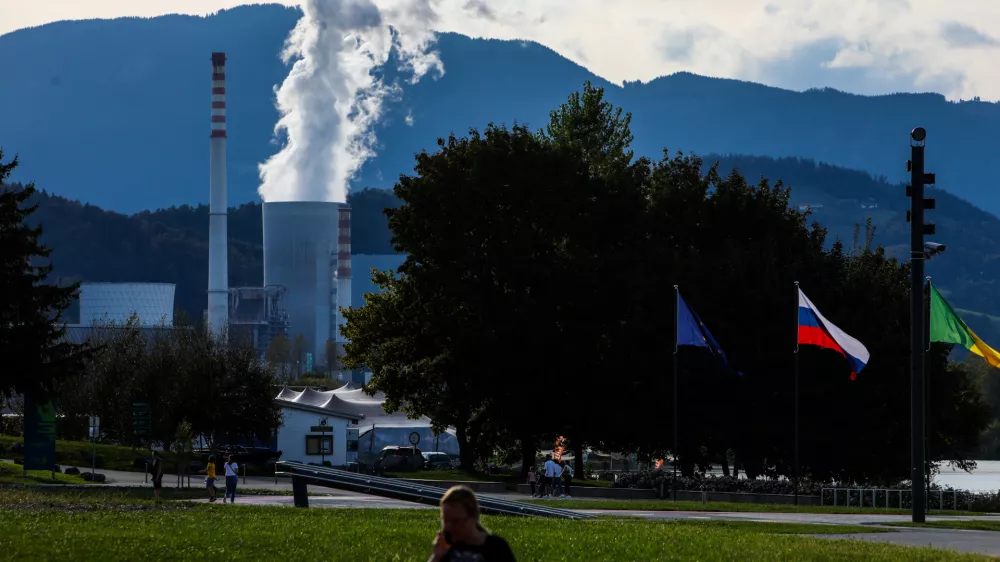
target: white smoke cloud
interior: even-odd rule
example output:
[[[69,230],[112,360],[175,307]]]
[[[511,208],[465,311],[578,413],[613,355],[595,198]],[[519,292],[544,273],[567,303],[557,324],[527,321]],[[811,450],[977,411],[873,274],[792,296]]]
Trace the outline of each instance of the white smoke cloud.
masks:
[[[395,48],[400,68],[409,75],[413,84],[433,69],[443,75],[444,67],[436,53],[429,50],[436,37],[431,29],[438,18],[427,0],[379,1],[379,7],[370,0],[305,0],[301,5],[304,15],[290,34],[282,56],[285,62],[296,60],[290,72],[276,93],[280,118],[274,130],[277,136],[286,135],[285,144],[279,152],[259,166],[261,185],[258,191],[264,201],[345,201],[350,180],[368,158],[374,155],[376,138],[373,126],[381,116],[384,100],[399,93],[399,87],[376,76],[373,71],[387,62],[391,50]]]

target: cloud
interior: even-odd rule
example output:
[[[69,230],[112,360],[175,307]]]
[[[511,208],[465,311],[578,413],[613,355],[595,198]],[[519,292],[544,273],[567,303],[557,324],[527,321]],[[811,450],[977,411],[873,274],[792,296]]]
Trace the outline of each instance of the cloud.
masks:
[[[953,47],[960,48],[991,47],[995,47],[1000,46],[1000,43],[994,38],[984,34],[972,27],[961,23],[952,21],[947,23],[943,26],[942,35],[946,42]]]
[[[434,29],[481,37],[534,40],[549,47],[611,81],[648,80],[679,71],[757,81],[790,88],[830,86],[856,93],[882,93],[894,91],[939,91],[952,99],[977,97],[1000,100],[1000,74],[994,70],[1000,30],[1000,2],[993,0],[668,0],[504,0],[420,0],[440,15]],[[0,0],[5,26],[35,25],[61,18],[125,16],[172,12],[205,13],[238,4],[240,0],[89,0],[85,2],[58,0],[31,3],[20,0]],[[380,8],[400,0],[374,0]],[[813,77],[813,82],[803,85],[802,74]]]

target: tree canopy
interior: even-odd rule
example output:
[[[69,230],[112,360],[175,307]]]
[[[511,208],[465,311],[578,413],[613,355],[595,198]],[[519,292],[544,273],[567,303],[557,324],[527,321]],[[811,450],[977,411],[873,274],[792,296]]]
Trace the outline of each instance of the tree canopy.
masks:
[[[793,351],[796,345],[797,282],[831,321],[866,344],[873,358],[856,381],[842,355],[804,345],[800,353],[801,457],[804,472],[820,479],[870,480],[900,478],[908,475],[908,402],[899,398],[908,387],[908,269],[871,243],[871,226],[863,244],[826,243],[826,230],[789,205],[790,189],[763,177],[752,183],[735,170],[724,176],[697,158],[664,150],[660,161],[632,160],[628,115],[604,101],[602,90],[588,85],[553,114],[545,132],[496,125],[438,141],[438,151],[418,154],[414,174],[401,177],[394,190],[402,205],[387,211],[395,249],[409,255],[397,273],[376,276],[383,293],[347,313],[347,364],[372,368],[370,391],[385,391],[389,406],[457,427],[465,465],[502,447],[518,447],[529,465],[540,444],[564,434],[577,449],[585,443],[610,451],[637,451],[646,458],[660,458],[672,445],[672,353],[675,284],[712,332],[731,361],[728,367],[698,347],[679,350],[680,456],[685,472],[735,453],[738,466],[752,476],[764,473],[790,474],[793,445]],[[935,346],[926,363],[939,406],[928,410],[935,458],[964,459],[989,421],[988,408],[967,368],[947,362],[948,349]]]

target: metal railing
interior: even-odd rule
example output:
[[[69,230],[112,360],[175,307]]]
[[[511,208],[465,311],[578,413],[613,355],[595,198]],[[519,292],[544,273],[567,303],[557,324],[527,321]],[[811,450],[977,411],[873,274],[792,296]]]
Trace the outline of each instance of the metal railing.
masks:
[[[307,484],[340,489],[428,505],[438,505],[441,498],[447,490],[443,488],[409,482],[398,479],[380,477],[301,463],[293,461],[279,461],[276,465],[276,476],[284,476],[291,477],[293,481],[293,492],[295,505],[299,507],[308,507]],[[503,499],[487,495],[478,495],[480,508],[483,513],[569,519],[591,519],[594,515],[573,511]]]
[[[822,488],[820,495],[820,505],[842,506],[878,509],[907,509],[912,507],[912,491],[907,489],[876,489],[840,488]],[[940,510],[958,510],[963,502],[968,509],[971,504],[971,499],[967,493],[954,490],[929,490],[926,495],[926,508]]]

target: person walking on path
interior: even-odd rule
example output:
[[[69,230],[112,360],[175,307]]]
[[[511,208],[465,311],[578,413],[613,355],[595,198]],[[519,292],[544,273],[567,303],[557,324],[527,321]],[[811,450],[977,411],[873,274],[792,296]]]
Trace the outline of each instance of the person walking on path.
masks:
[[[571,484],[574,474],[571,465],[568,461],[564,460],[562,462],[563,473],[562,471],[563,483],[565,487],[565,493],[564,498],[571,498]]]
[[[531,496],[534,497],[536,496],[536,481],[537,475],[535,466],[530,466],[528,472],[527,481],[530,486],[531,492]]]
[[[544,471],[539,493],[539,497],[550,497],[551,491],[546,488],[551,485],[552,487],[555,468],[555,464],[550,454],[546,456],[546,461],[543,466]],[[550,495],[546,495],[547,490]]]
[[[505,539],[488,531],[480,522],[480,508],[475,492],[466,486],[454,486],[447,491],[440,501],[441,530],[437,534],[433,544],[433,550],[428,562],[516,562],[512,549]]]
[[[235,503],[235,497],[238,480],[238,464],[233,459],[232,454],[227,455],[227,461],[224,466],[226,478],[226,491],[224,501],[225,502],[227,497],[232,505]]]
[[[216,502],[216,489],[215,485],[216,479],[216,475],[215,456],[209,456],[207,465],[205,470],[200,471],[199,473],[206,473],[206,486],[209,491],[209,502]]]
[[[161,502],[160,494],[161,494],[163,471],[163,463],[162,458],[157,451],[153,451],[153,463],[151,469],[153,490],[156,504]]]

